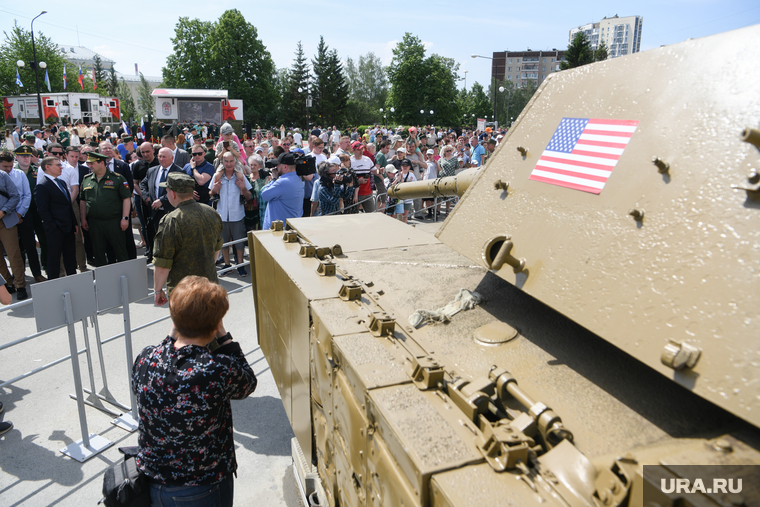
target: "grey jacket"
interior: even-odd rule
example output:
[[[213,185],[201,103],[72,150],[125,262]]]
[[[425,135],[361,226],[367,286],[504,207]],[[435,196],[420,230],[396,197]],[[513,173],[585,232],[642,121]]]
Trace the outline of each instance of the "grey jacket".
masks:
[[[10,228],[18,224],[19,220],[16,213],[16,209],[20,200],[20,195],[15,184],[9,175],[4,171],[0,170],[0,208],[5,214],[2,220],[6,228]]]

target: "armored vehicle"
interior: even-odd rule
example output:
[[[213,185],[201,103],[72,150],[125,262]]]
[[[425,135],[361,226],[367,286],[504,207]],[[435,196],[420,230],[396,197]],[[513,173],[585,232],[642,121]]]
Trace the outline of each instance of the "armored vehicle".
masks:
[[[666,487],[671,479],[702,484],[690,465],[723,466],[722,471],[760,464],[760,309],[760,100],[760,59],[746,48],[760,41],[760,25],[553,74],[544,82],[483,169],[448,180],[393,188],[395,196],[456,193],[463,195],[435,237],[378,213],[294,219],[250,235],[257,331],[295,434],[294,452],[299,485],[315,504],[334,506],[575,506],[684,505],[683,489]],[[744,489],[723,481],[714,488],[696,488],[693,505],[757,505],[757,482],[744,481]]]

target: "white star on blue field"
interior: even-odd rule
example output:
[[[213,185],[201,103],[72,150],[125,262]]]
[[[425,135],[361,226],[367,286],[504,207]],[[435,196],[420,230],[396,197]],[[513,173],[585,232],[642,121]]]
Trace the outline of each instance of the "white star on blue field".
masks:
[[[552,151],[566,153],[571,153],[589,121],[589,119],[579,118],[563,118],[547,146],[547,150]]]

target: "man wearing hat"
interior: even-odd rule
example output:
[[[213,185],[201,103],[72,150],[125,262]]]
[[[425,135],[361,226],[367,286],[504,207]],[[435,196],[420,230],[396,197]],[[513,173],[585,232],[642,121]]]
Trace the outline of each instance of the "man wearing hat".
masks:
[[[128,160],[128,155],[135,151],[134,140],[132,136],[127,135],[122,138],[122,144],[117,145],[117,150],[118,150],[123,160]]]
[[[168,174],[167,181],[159,185],[165,189],[169,202],[176,208],[161,219],[155,239],[153,256],[154,270],[154,299],[156,304],[163,305],[168,301],[168,295],[184,276],[193,275],[203,276],[218,284],[215,261],[222,247],[222,232],[223,226],[221,217],[213,208],[198,203],[192,198],[196,180],[179,171]],[[167,294],[163,291],[164,282],[167,282]]]
[[[41,130],[34,130],[33,132],[34,138],[35,136],[34,143],[34,148],[41,152],[44,151],[45,145],[46,144],[44,140],[43,141],[43,136],[44,132]]]
[[[32,148],[32,154],[31,163],[35,165],[39,165],[40,157],[41,159],[43,153],[34,148],[36,138],[34,134],[27,132],[23,137],[23,145],[28,146]]]
[[[169,201],[164,187],[160,187],[158,183],[165,182],[169,173],[174,172],[182,172],[182,168],[173,163],[173,156],[172,151],[168,148],[163,147],[159,149],[157,158],[159,163],[149,168],[145,176],[140,183],[141,193],[144,203],[151,208],[148,215],[150,219],[147,228],[147,237],[145,238],[147,243],[146,256],[149,260],[152,259],[153,245],[153,240],[161,218],[174,209]]]
[[[359,141],[354,141],[351,146],[353,153],[350,163],[358,179],[359,187],[354,190],[354,196],[353,203],[361,206],[365,213],[369,213],[374,212],[376,208],[373,196],[371,179],[377,172],[371,159],[364,155],[364,145]]]
[[[288,152],[282,152],[278,158],[267,162],[267,167],[276,167],[278,178],[265,186],[261,193],[261,198],[268,202],[262,227],[263,230],[269,229],[272,221],[284,221],[290,218],[301,218],[303,213],[303,207],[304,187],[300,177],[296,174],[295,155]]]
[[[210,138],[204,141],[206,153],[204,157],[207,162],[213,165],[216,156],[214,148],[214,140]]]
[[[96,267],[107,265],[106,250],[109,245],[113,250],[116,262],[121,262],[129,259],[124,233],[129,228],[130,222],[131,194],[128,183],[124,177],[109,170],[106,165],[109,157],[103,154],[91,151],[88,155],[88,165],[93,172],[83,178],[82,188],[80,192],[80,210],[82,227],[90,232],[93,249],[93,255]]]

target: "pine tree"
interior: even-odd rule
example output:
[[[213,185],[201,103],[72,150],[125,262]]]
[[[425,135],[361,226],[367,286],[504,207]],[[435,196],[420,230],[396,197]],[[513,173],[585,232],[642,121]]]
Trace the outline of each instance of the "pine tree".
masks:
[[[119,83],[113,65],[111,65],[109,72],[107,89],[110,96],[116,96]]]
[[[287,91],[283,101],[283,112],[285,116],[287,126],[294,126],[305,127],[307,122],[306,111],[306,99],[308,95],[308,89],[311,83],[311,78],[308,66],[307,59],[305,58],[301,41],[298,41],[296,55],[295,59],[290,71],[290,78]]]
[[[602,61],[608,59],[608,48],[605,41],[601,41],[596,51],[594,51],[594,61]]]
[[[96,80],[94,84],[97,87],[96,92],[100,95],[105,97],[108,93],[108,84],[106,81],[106,73],[103,67],[102,60],[99,55],[96,54],[93,59],[94,63],[93,65],[94,73]]]
[[[345,78],[344,70],[336,49],[329,51],[328,57],[329,79],[328,83],[329,103],[329,108],[326,112],[326,118],[325,123],[337,124],[344,122],[348,100],[348,85]]]
[[[560,64],[560,69],[565,70],[577,67],[591,63],[594,61],[594,54],[591,48],[591,45],[587,38],[583,32],[578,32],[573,39],[564,55],[564,59]]]
[[[126,122],[132,121],[137,116],[137,112],[134,101],[130,89],[125,80],[122,77],[118,84],[115,95],[120,99],[121,118]]]
[[[145,78],[142,72],[140,72],[140,85],[138,89],[138,103],[140,114],[149,116],[154,114],[155,101],[152,95],[152,88]]]
[[[326,114],[331,104],[331,97],[329,92],[330,74],[328,47],[324,40],[324,36],[320,36],[320,40],[315,58],[311,60],[314,75],[313,84],[311,88],[311,94],[313,98],[313,107],[310,113],[312,119],[312,123],[320,123],[327,122],[326,118]]]

